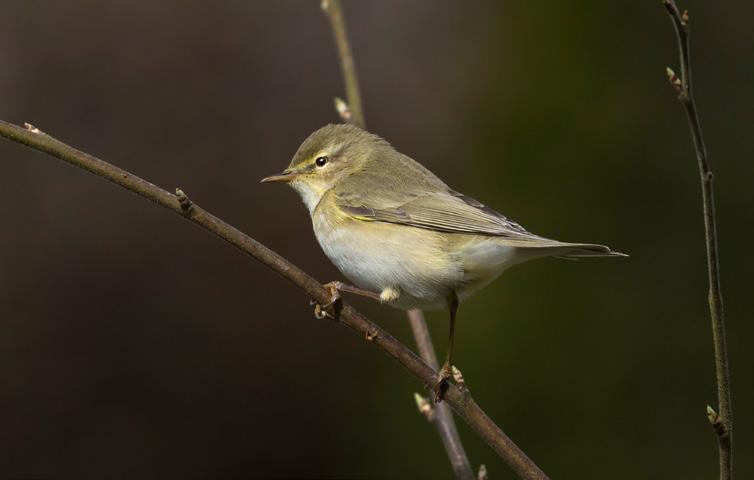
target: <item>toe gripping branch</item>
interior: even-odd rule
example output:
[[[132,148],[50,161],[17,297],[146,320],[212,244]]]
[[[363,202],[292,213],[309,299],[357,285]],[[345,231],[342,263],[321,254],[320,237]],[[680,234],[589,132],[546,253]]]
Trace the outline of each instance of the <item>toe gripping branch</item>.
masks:
[[[443,401],[446,393],[449,387],[449,381],[452,379],[454,383],[466,398],[470,393],[463,376],[460,370],[455,366],[443,366],[438,374],[438,380],[432,388],[435,403],[439,403]]]
[[[311,299],[310,305],[314,306],[314,316],[318,319],[330,318],[334,320],[338,318],[342,306],[342,302],[339,289],[339,282],[331,282],[324,285],[324,287],[328,289],[330,293],[330,301],[323,305],[319,304],[316,300]]]

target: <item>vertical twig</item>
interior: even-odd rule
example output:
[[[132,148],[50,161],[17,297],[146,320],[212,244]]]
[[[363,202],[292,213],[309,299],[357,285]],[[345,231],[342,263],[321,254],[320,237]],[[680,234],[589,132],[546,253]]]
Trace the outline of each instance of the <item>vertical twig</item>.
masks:
[[[689,16],[687,10],[681,13],[673,0],[662,0],[674,26],[679,49],[681,74],[680,79],[671,69],[667,68],[668,78],[685,110],[696,154],[701,181],[706,240],[709,288],[708,300],[713,333],[719,413],[707,406],[707,415],[718,437],[719,444],[720,480],[728,480],[732,478],[732,412],[730,388],[730,377],[728,365],[723,305],[720,280],[713,184],[713,175],[709,165],[708,157],[692,92],[689,44]]]
[[[457,479],[474,480],[475,476],[463,446],[450,408],[443,402],[433,405],[419,395],[416,402],[419,409],[436,429],[446,450]],[[421,310],[413,309],[407,312],[408,317],[420,356],[427,364],[435,370],[439,370],[439,365],[424,316]],[[433,414],[429,415],[424,412],[427,407]],[[420,398],[424,403],[419,403]]]
[[[322,0],[321,7],[330,20],[341,62],[346,89],[347,102],[335,97],[335,109],[344,121],[352,123],[365,129],[365,122],[356,70],[347,35],[346,24],[340,0]],[[473,480],[475,476],[463,447],[451,410],[447,405],[441,404],[426,407],[431,414],[425,412],[420,404],[419,409],[436,428],[446,450],[457,479]],[[424,315],[420,310],[412,310],[407,313],[421,358],[434,369],[438,370],[439,366]]]
[[[346,118],[340,108],[336,107],[344,120],[349,121],[362,128],[366,128],[363,112],[358,79],[353,58],[348,39],[345,21],[341,5],[340,0],[322,0],[321,7],[330,20],[338,51],[345,83],[346,95],[346,105],[344,105],[344,111],[350,115]]]

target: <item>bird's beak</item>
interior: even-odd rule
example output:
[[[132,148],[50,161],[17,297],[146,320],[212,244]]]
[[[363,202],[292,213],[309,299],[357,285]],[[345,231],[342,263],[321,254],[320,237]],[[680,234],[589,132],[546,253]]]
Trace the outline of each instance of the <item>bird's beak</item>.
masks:
[[[285,183],[289,182],[299,175],[287,169],[279,174],[274,175],[266,177],[261,179],[260,183],[285,182]]]

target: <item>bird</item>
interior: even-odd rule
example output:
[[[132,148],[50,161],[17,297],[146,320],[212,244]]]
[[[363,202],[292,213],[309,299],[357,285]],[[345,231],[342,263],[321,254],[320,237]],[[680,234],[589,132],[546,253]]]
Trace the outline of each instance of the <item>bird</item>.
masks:
[[[460,303],[492,282],[511,266],[540,257],[578,258],[585,257],[622,257],[626,255],[599,244],[560,242],[531,233],[517,223],[471,197],[454,190],[423,165],[396,150],[388,141],[353,124],[328,124],[311,133],[297,149],[288,167],[280,173],[262,179],[261,183],[286,182],[299,194],[310,214],[315,237],[327,257],[354,286],[337,281],[326,284],[332,295],[332,304],[340,299],[339,292],[350,292],[369,297],[396,308],[430,310],[447,308],[450,314],[449,335],[445,361],[439,372],[434,388],[436,402],[442,400],[452,374],[456,319]]]

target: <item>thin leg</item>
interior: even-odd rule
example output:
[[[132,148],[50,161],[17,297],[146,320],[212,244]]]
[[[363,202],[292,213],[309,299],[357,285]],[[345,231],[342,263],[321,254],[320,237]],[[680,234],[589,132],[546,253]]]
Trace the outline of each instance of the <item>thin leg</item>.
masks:
[[[353,286],[345,284],[339,281],[335,281],[327,284],[325,286],[332,289],[342,292],[346,292],[351,293],[370,298],[375,300],[380,301],[380,294]]]
[[[370,298],[379,301],[381,296],[377,293],[366,290],[350,285],[344,284],[339,281],[334,281],[323,285],[331,291],[331,300],[329,304],[324,306],[326,307],[331,306],[340,299],[340,292],[347,292]]]
[[[454,339],[454,335],[458,305],[458,300],[456,294],[453,292],[452,299],[449,303],[450,316],[449,339],[445,362],[443,366],[443,370],[447,369],[450,370],[453,365]]]
[[[448,388],[448,381],[452,376],[454,344],[454,337],[456,318],[459,303],[456,293],[452,292],[448,300],[448,305],[450,313],[449,339],[445,362],[440,370],[438,382],[434,388],[436,402],[441,402]]]
[[[327,304],[321,305],[313,300],[309,303],[315,307],[314,312],[315,317],[321,319],[326,317],[337,318],[340,308],[340,303],[341,297],[340,292],[348,292],[367,297],[382,302],[380,294],[349,285],[343,283],[339,281],[334,281],[323,285],[330,291],[330,300]],[[325,310],[331,308],[333,313]]]

